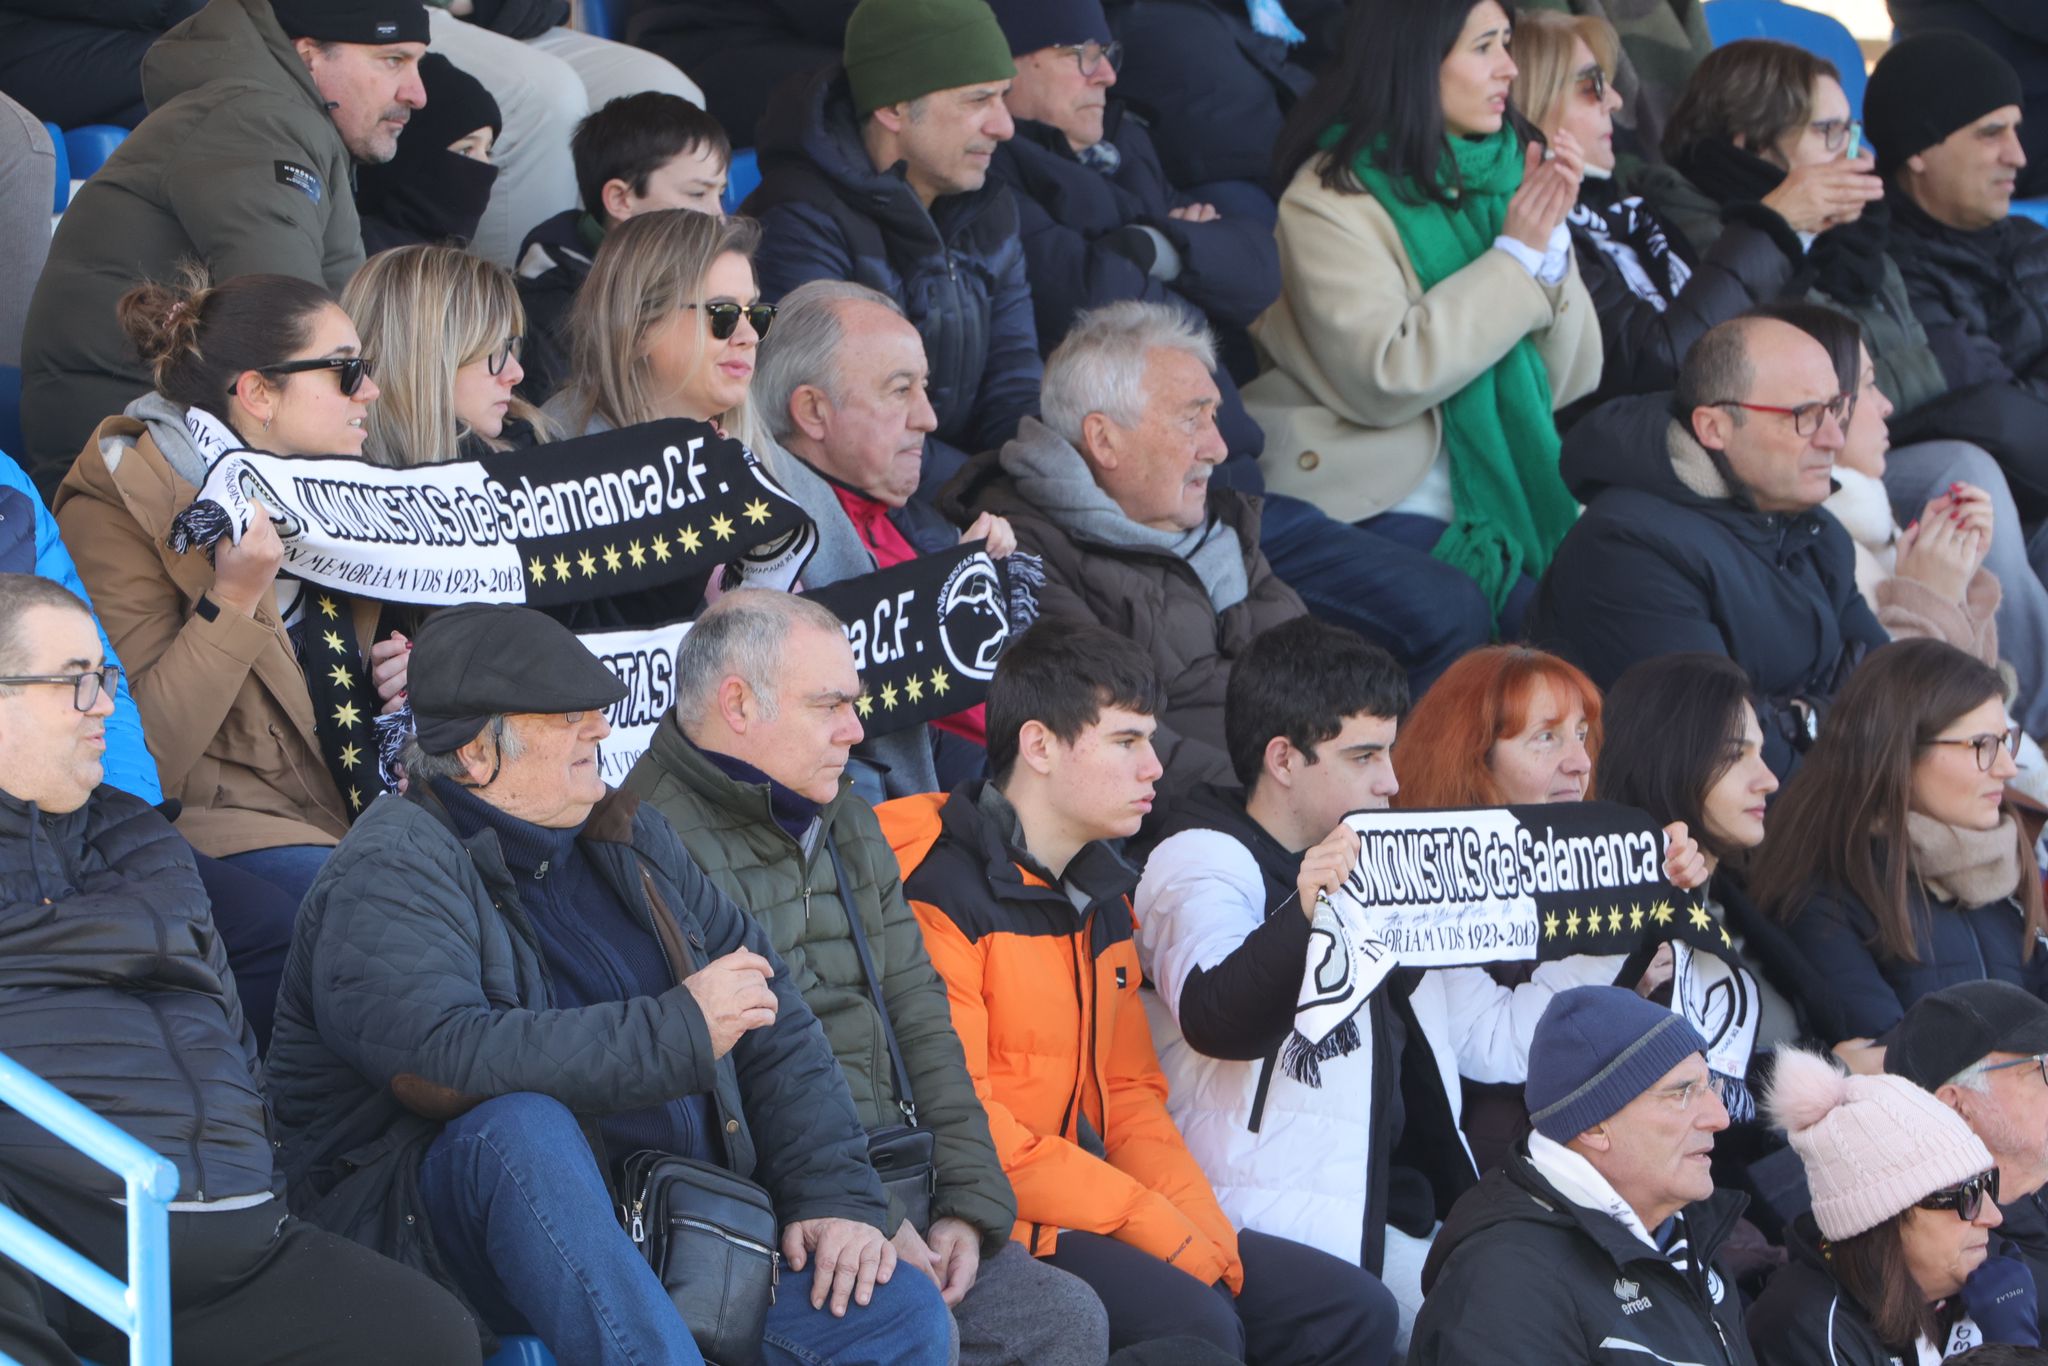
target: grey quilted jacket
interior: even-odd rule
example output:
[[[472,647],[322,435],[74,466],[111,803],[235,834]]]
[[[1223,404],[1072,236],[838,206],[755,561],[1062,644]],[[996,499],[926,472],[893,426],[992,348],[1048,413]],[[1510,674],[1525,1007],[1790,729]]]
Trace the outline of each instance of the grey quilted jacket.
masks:
[[[762,929],[704,877],[662,817],[627,793],[611,793],[593,812],[582,832],[585,853],[616,895],[654,926],[679,983],[660,995],[572,1009],[554,1009],[549,977],[493,831],[460,841],[440,804],[416,786],[411,796],[383,796],[353,825],[302,903],[281,990],[268,1067],[295,1212],[410,1265],[440,1275],[417,1194],[418,1162],[443,1122],[486,1098],[521,1092],[544,1093],[587,1118],[708,1091],[713,1097],[725,1165],[769,1190],[782,1222],[837,1216],[882,1227],[886,1208],[845,1081],[820,1028]],[[776,962],[777,1023],[748,1033],[724,1058],[714,1058],[707,1026],[682,977],[742,946]]]

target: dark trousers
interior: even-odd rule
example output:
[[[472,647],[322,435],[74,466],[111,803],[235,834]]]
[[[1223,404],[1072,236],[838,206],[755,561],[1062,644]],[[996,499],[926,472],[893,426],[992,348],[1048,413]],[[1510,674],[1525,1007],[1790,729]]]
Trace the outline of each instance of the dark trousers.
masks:
[[[211,905],[213,920],[227,954],[242,1007],[255,1036],[259,1053],[267,1051],[281,978],[291,942],[299,895],[238,865],[195,853],[195,861]]]
[[[1108,1310],[1111,1351],[1175,1335],[1198,1338],[1253,1366],[1382,1366],[1391,1356],[1399,1314],[1393,1295],[1374,1277],[1354,1264],[1294,1241],[1247,1230],[1239,1233],[1239,1250],[1244,1268],[1244,1290],[1234,1298],[1223,1288],[1206,1286],[1162,1260],[1114,1239],[1082,1232],[1061,1231],[1049,1263],[1088,1282]]]
[[[466,1366],[482,1358],[476,1328],[459,1301],[429,1279],[346,1239],[287,1216],[279,1199],[245,1210],[169,1214],[171,1323],[175,1362],[219,1366],[292,1362],[297,1366]],[[80,1354],[103,1361],[126,1360],[125,1337],[12,1262],[0,1258],[0,1352],[28,1366],[77,1366]],[[126,1277],[124,1211],[111,1200],[10,1170],[0,1186],[0,1200],[117,1276]]]
[[[1391,653],[1409,673],[1411,688],[1417,697],[1459,656],[1492,640],[1495,621],[1487,600],[1470,578],[1428,553],[1435,538],[1419,548],[1401,539],[1335,520],[1307,501],[1269,493],[1264,496],[1260,545],[1274,572],[1297,592],[1317,619],[1353,630]]]

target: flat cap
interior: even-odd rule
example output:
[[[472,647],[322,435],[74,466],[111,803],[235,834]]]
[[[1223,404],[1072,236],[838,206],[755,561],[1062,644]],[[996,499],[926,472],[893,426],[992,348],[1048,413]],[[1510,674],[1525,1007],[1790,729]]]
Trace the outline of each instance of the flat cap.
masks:
[[[433,613],[417,632],[408,671],[408,688],[418,742],[428,754],[450,753],[477,736],[492,715],[518,713],[556,714],[601,709],[621,700],[628,690],[569,629],[539,611],[513,604],[464,604]]]

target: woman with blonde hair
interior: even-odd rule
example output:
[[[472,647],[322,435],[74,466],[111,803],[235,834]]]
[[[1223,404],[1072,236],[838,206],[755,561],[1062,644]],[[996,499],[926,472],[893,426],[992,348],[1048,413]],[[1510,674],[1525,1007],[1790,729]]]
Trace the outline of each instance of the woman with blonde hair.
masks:
[[[720,218],[687,210],[667,210],[635,216],[607,233],[572,313],[572,372],[568,382],[543,410],[567,433],[585,435],[665,418],[686,418],[713,423],[729,435],[754,446],[747,396],[758,343],[775,316],[775,305],[762,303],[751,259],[761,232],[753,220]]]
[[[526,320],[512,276],[505,269],[465,251],[442,245],[409,245],[376,254],[352,277],[339,302],[360,329],[366,349],[380,359],[381,396],[368,412],[365,457],[392,468],[422,465],[534,445],[550,434],[538,411],[512,392],[525,374],[519,362]]]

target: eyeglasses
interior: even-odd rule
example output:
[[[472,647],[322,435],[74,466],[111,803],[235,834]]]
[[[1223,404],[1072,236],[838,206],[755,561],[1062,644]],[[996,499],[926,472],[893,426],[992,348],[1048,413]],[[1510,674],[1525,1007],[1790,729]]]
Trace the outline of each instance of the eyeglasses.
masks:
[[[1609,87],[1609,79],[1604,69],[1597,64],[1586,67],[1578,74],[1577,79],[1581,90],[1594,104],[1603,101]]]
[[[286,362],[260,368],[260,372],[269,375],[283,375],[320,370],[333,370],[337,372],[339,393],[345,397],[353,397],[366,379],[374,376],[374,364],[369,358],[361,356],[329,357]]]
[[[713,338],[722,341],[729,339],[736,332],[739,320],[744,314],[758,338],[765,337],[778,311],[778,305],[763,303],[745,305],[728,301],[700,304],[687,304],[685,308],[700,309],[709,318],[709,331]]]
[[[1682,1113],[1689,1112],[1697,1099],[1703,1094],[1710,1093],[1720,1096],[1721,1088],[1718,1080],[1711,1077],[1702,1080],[1696,1079],[1656,1093],[1672,1104],[1675,1109]]]
[[[111,697],[116,690],[121,671],[118,665],[105,665],[98,669],[77,674],[30,676],[0,677],[0,685],[68,685],[74,688],[73,701],[75,709],[80,712],[90,711],[97,703],[103,691]]]
[[[1915,1202],[1917,1207],[1933,1210],[1953,1209],[1963,1222],[1972,1222],[1976,1220],[1987,1197],[1994,1205],[1998,1200],[1999,1180],[1998,1170],[1994,1168],[1958,1185],[1934,1192]]]
[[[2048,1084],[2048,1054],[2036,1054],[2005,1062],[1985,1065],[1970,1070],[1977,1073],[1987,1074],[1991,1072],[2032,1065],[2038,1069],[2044,1084]]]
[[[1861,128],[1858,120],[1845,117],[1815,121],[1809,126],[1822,136],[1827,151],[1837,152],[1843,149],[1853,130]]]
[[[1967,746],[1973,749],[1980,772],[1989,772],[1995,764],[1997,752],[2001,747],[2010,756],[2018,756],[2021,728],[2014,726],[2001,733],[1988,733],[1966,738],[1936,738],[1925,742],[1931,745]]]
[[[1054,45],[1051,50],[1071,54],[1076,61],[1081,74],[1085,77],[1093,76],[1106,60],[1113,72],[1119,67],[1123,50],[1120,41],[1113,41],[1106,45],[1093,41],[1080,44]]]
[[[1733,407],[1741,410],[1791,417],[1796,434],[1803,438],[1812,437],[1819,429],[1823,415],[1833,416],[1839,428],[1846,429],[1855,409],[1857,397],[1854,393],[1842,393],[1831,399],[1787,407],[1756,404],[1737,400],[1716,401],[1705,406]]]
[[[501,375],[509,363],[521,355],[523,348],[523,336],[515,334],[506,338],[500,346],[489,353],[485,358],[488,374],[494,377]]]

